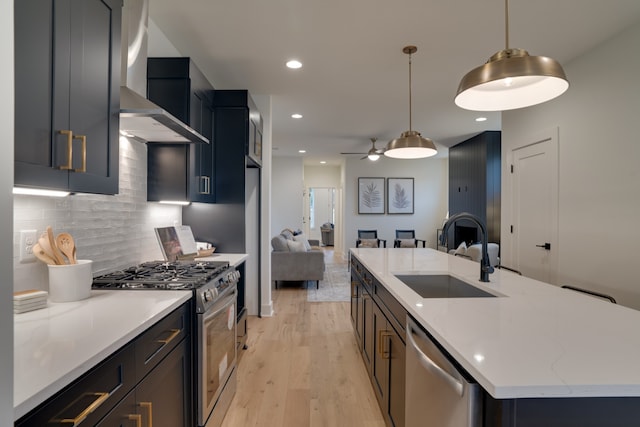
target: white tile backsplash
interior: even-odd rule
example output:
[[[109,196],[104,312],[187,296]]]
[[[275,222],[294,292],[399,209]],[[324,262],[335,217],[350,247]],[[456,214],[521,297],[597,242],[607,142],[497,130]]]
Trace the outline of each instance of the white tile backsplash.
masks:
[[[119,194],[112,196],[82,194],[72,195],[65,198],[55,198],[14,195],[14,291],[34,288],[48,290],[48,279],[46,266],[39,261],[24,263],[19,262],[19,242],[20,230],[35,229],[41,234],[50,224],[55,233],[68,232],[75,238],[78,259],[93,259],[93,274],[100,274],[149,260],[161,259],[162,255],[155,236],[154,227],[181,224],[182,215],[180,206],[162,205],[146,201],[147,148],[145,144],[120,138],[120,151]]]

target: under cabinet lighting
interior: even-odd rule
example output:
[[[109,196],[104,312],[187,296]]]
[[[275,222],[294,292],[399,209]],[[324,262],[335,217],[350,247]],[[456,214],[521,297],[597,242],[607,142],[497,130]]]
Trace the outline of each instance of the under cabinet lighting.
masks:
[[[298,113],[295,113],[291,115],[292,118],[297,119],[301,119],[303,116],[302,115]]]
[[[328,162],[324,161],[320,161],[320,164],[325,164]]]
[[[302,154],[306,153],[306,150],[298,150],[299,153]]]
[[[42,196],[55,197],[65,197],[71,194],[67,191],[48,190],[44,189],[39,189],[19,187],[13,187],[13,194],[24,195]]]
[[[161,204],[164,204],[179,205],[183,206],[190,205],[191,202],[187,201],[174,201],[166,200],[162,200],[158,202]]]

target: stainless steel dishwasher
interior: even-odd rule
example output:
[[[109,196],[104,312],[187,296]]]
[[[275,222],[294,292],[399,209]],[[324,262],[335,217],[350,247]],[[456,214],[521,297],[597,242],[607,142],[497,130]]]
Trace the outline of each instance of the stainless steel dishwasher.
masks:
[[[406,331],[407,342],[406,357],[406,394],[405,399],[406,427],[480,427],[482,420],[481,388],[469,375],[458,370],[455,366],[426,333],[412,318],[408,316]]]

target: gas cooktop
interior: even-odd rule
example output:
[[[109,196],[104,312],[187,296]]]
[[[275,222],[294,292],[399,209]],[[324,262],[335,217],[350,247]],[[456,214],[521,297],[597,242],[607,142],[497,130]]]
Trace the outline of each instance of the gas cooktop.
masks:
[[[195,289],[209,282],[229,268],[229,263],[222,261],[176,261],[172,262],[158,261],[151,261],[93,278],[92,288],[97,289]]]

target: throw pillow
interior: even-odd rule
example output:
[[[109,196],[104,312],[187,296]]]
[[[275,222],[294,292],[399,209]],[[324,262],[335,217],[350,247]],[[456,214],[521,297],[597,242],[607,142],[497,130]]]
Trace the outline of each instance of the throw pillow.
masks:
[[[399,239],[401,248],[414,248],[416,247],[416,243],[415,239]]]
[[[287,244],[287,240],[284,236],[280,235],[276,236],[274,236],[271,241],[272,246],[274,251],[281,251],[288,252],[289,248]]]
[[[360,242],[360,247],[365,248],[378,248],[378,240],[376,239],[361,239]]]
[[[281,235],[282,235],[288,240],[292,240],[293,238],[293,233],[292,231],[288,229],[285,229],[281,231]]]
[[[287,244],[290,252],[306,252],[306,250],[303,243],[301,242],[296,241],[292,240],[287,240]]]
[[[454,254],[455,255],[466,255],[467,247],[466,242],[462,241],[456,250]]]
[[[301,234],[294,235],[293,239],[297,242],[302,242],[304,246],[306,251],[307,251],[311,250],[311,246],[304,233],[299,233]]]

